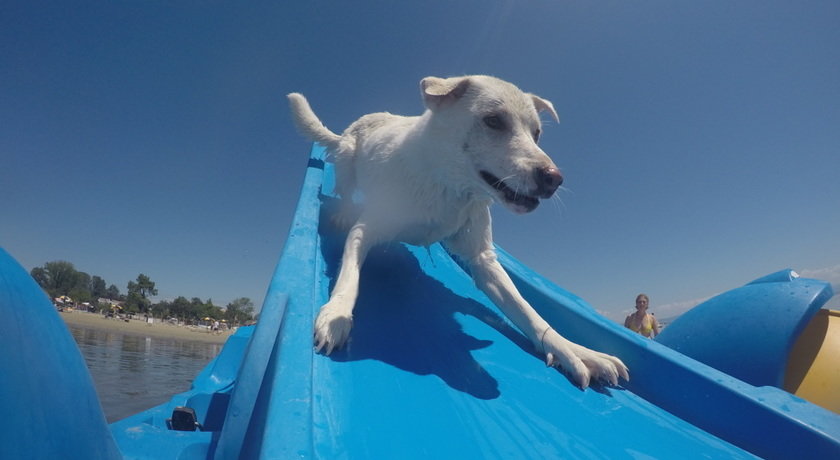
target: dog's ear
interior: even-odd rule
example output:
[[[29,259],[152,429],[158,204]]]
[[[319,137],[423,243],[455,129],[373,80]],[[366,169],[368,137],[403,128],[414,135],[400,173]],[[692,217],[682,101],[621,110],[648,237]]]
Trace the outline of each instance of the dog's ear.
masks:
[[[468,77],[461,77],[444,79],[436,77],[425,77],[420,83],[422,93],[425,105],[430,109],[435,109],[447,103],[453,102],[463,96],[470,85],[470,81]]]
[[[546,111],[550,113],[555,121],[559,123],[559,117],[557,113],[554,108],[553,104],[549,101],[541,98],[533,94],[529,94],[537,111],[539,112]]]

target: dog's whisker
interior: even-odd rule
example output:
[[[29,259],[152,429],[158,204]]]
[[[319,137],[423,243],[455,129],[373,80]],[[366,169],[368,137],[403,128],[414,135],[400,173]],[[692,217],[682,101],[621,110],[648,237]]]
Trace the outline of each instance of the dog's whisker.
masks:
[[[514,174],[512,174],[500,179],[499,178],[499,183],[503,183],[508,180],[516,177],[516,175]],[[518,189],[518,184],[517,187]]]
[[[570,189],[566,188],[567,187],[560,186],[550,198],[552,202],[554,209],[558,210],[557,211],[561,216],[566,209],[565,203],[560,195],[561,192],[565,192],[572,193]]]
[[[565,204],[562,199],[556,194],[554,195],[553,195],[551,200],[555,209],[556,209],[559,215],[562,215],[566,208]]]

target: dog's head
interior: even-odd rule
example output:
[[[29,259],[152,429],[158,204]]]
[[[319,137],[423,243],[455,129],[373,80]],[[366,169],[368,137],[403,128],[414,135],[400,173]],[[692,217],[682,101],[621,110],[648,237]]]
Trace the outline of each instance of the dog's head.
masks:
[[[552,103],[533,94],[525,93],[512,84],[490,76],[469,76],[446,79],[429,76],[420,82],[424,103],[431,113],[434,124],[455,136],[460,144],[459,148],[467,158],[475,184],[513,212],[526,213],[536,209],[540,199],[550,198],[562,183],[562,175],[554,163],[537,144],[541,133],[540,111],[549,112],[555,120],[559,120]]]

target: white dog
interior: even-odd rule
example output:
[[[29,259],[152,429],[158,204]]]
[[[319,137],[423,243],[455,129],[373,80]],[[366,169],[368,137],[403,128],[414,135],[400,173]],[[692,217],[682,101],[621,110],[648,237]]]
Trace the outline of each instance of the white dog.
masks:
[[[368,114],[355,122],[339,137],[321,123],[301,94],[288,94],[298,131],[326,147],[329,157],[335,164],[337,193],[350,208],[354,190],[363,194],[363,209],[351,226],[347,237],[338,278],[328,302],[321,309],[314,326],[315,348],[328,354],[346,342],[352,326],[352,315],[358,292],[359,272],[370,247],[384,241],[400,241],[415,245],[428,245],[439,241],[467,264],[476,284],[529,339],[545,357],[547,365],[561,367],[577,385],[585,389],[593,379],[616,385],[619,377],[629,380],[627,368],[619,359],[570,342],[550,327],[520,294],[498,261],[492,242],[490,205],[494,199],[517,214],[536,209],[540,198],[551,198],[563,180],[553,161],[537,146],[541,125],[538,112],[545,111],[559,119],[550,101],[523,92],[510,83],[486,75],[444,79],[429,76],[421,81],[422,96],[427,110],[420,116],[406,117],[383,113]]]

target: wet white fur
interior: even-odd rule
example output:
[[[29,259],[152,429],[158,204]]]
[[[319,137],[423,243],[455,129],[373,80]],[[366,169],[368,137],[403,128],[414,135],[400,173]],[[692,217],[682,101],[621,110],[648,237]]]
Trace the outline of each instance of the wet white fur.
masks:
[[[616,385],[619,377],[629,379],[627,368],[618,358],[594,351],[566,340],[543,320],[520,294],[497,260],[493,245],[489,207],[494,199],[514,212],[521,213],[531,210],[505,199],[503,194],[482,179],[478,171],[488,171],[519,193],[532,195],[537,188],[533,172],[535,168],[557,168],[537,144],[536,135],[540,128],[539,110],[558,117],[550,101],[523,92],[510,83],[489,76],[470,76],[448,79],[430,77],[421,80],[421,93],[427,109],[421,116],[407,117],[378,112],[364,116],[352,124],[339,136],[328,130],[318,119],[303,96],[294,92],[288,96],[296,124],[301,133],[325,146],[336,168],[336,188],[343,201],[350,202],[355,191],[360,191],[364,196],[361,214],[357,216],[349,211],[341,213],[349,228],[339,274],[329,301],[321,309],[314,325],[314,339],[317,350],[328,354],[346,343],[352,326],[352,314],[358,292],[359,272],[369,249],[376,244],[387,241],[401,241],[416,245],[427,245],[440,241],[468,265],[476,284],[527,337],[545,357],[547,365],[562,367],[576,384],[585,389],[593,379]],[[504,114],[506,132],[489,129],[483,121],[489,114]]]

